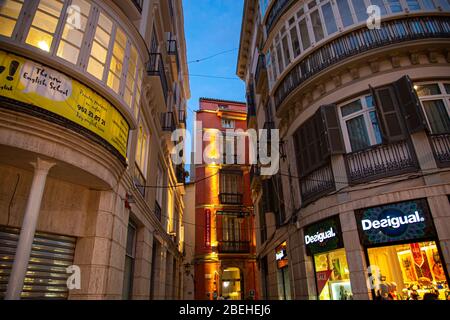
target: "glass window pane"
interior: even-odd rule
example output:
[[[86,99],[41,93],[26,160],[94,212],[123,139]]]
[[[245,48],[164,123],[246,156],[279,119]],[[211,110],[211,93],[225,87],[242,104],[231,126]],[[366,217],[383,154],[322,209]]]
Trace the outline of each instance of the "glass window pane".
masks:
[[[318,10],[315,11],[310,14],[311,19],[311,23],[312,25],[315,38],[316,43],[317,42],[323,39],[324,35],[323,33],[322,24]]]
[[[306,50],[310,45],[310,40],[306,23],[305,19],[304,19],[300,21],[299,25],[301,41],[302,41],[303,50]]]
[[[439,5],[440,3],[440,5],[443,9],[450,10],[450,1],[448,0],[440,0]]]
[[[92,47],[91,56],[96,58],[99,62],[104,63],[105,63],[107,54],[107,51],[103,46],[99,45],[95,40],[92,45]]]
[[[366,148],[370,146],[370,142],[365,122],[363,114],[359,116],[346,121],[348,135],[352,151],[360,150]]]
[[[434,9],[436,8],[434,3],[433,0],[422,0],[423,5],[425,9]]]
[[[386,15],[387,13],[386,6],[385,8],[384,0],[371,0],[371,4],[376,5],[380,8],[380,11],[381,15]]]
[[[102,28],[98,27],[97,27],[95,35],[95,40],[104,47],[107,48],[109,47],[110,38],[110,34],[103,30]]]
[[[52,42],[53,39],[52,35],[37,29],[33,27],[31,27],[28,34],[26,41],[26,43],[36,47],[42,50],[49,52]]]
[[[58,19],[38,10],[36,13],[32,23],[32,25],[36,27],[46,31],[53,34],[56,29],[58,23]]]
[[[297,57],[300,53],[300,46],[296,27],[294,26],[290,31],[291,38],[294,57]]]
[[[71,4],[74,6],[78,6],[80,9],[81,14],[85,16],[86,17],[88,17],[90,12],[90,8],[91,6],[87,1],[83,0],[73,0]]]
[[[444,86],[447,94],[450,94],[450,84],[449,83],[445,83]]]
[[[391,12],[394,13],[402,12],[402,7],[399,0],[387,0],[390,8]]]
[[[353,20],[348,2],[347,0],[337,0],[337,3],[342,22],[344,27],[351,26],[349,25],[353,24]]]
[[[341,111],[342,117],[345,117],[355,112],[362,110],[362,106],[360,98],[346,105],[341,107]]]
[[[364,21],[368,18],[366,5],[365,4],[363,0],[352,0],[352,4],[357,18],[359,22]]]
[[[110,72],[108,75],[107,84],[107,85],[117,93],[119,92],[120,85],[120,81],[119,77],[118,77],[114,74]]]
[[[59,17],[63,6],[63,4],[61,1],[49,0],[41,0],[39,4],[38,9],[57,17]]]
[[[8,17],[17,20],[18,17],[20,13],[22,6],[22,1],[19,1],[8,0],[0,2],[0,15]]]
[[[327,31],[327,34],[330,35],[337,31],[336,19],[335,18],[331,7],[331,3],[328,3],[322,6],[322,13],[324,18]]]
[[[450,118],[444,104],[443,100],[433,100],[431,101],[422,101],[431,129],[432,133],[438,134],[441,133],[446,133],[450,132]]]
[[[281,46],[279,43],[277,46],[277,55],[278,69],[281,74],[283,70],[282,57]]]
[[[82,42],[84,34],[82,30],[78,29],[79,30],[75,29],[74,28],[67,24],[66,24],[63,31],[62,38],[73,45],[79,48],[81,47]]]
[[[287,67],[291,61],[289,48],[287,39],[287,35],[285,35],[282,40],[283,51],[284,61],[284,66]]]
[[[377,115],[375,111],[373,111],[369,113],[371,123],[375,138],[375,143],[377,144],[381,144],[382,142],[381,130],[380,129],[378,120]]]
[[[424,85],[415,85],[414,88],[415,88],[418,95],[420,97],[424,96],[437,95],[441,94],[441,91],[438,84],[426,84]]]
[[[79,53],[79,49],[76,47],[63,40],[62,39],[58,47],[57,56],[62,58],[76,65],[78,57]]]
[[[108,33],[111,33],[112,31],[112,25],[113,27],[112,21],[108,18],[102,13],[101,12],[99,17],[98,24],[103,30],[104,30]]]
[[[408,7],[408,8],[412,11],[420,10],[420,6],[417,0],[406,0]]]
[[[94,76],[100,80],[104,79],[103,78],[104,65],[98,62],[98,61],[91,57],[89,60],[87,68],[87,71]]]
[[[0,16],[0,35],[8,37],[11,37],[12,34],[16,23],[16,21],[12,19],[7,18]]]

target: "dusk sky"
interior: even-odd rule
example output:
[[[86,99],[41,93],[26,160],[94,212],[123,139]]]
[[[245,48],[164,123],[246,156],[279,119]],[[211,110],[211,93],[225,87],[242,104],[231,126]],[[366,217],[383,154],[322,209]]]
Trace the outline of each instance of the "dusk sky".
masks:
[[[183,0],[185,27],[185,33],[187,45],[187,56],[190,79],[191,98],[188,102],[188,129],[192,130],[194,116],[193,111],[198,109],[199,99],[201,97],[245,101],[245,84],[236,75],[236,67],[243,7],[243,0]],[[209,58],[198,63],[194,60]]]

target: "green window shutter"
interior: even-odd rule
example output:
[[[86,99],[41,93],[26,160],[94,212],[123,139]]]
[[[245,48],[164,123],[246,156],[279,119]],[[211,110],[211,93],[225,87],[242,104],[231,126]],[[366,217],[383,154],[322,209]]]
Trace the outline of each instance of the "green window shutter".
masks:
[[[319,112],[321,116],[322,124],[321,141],[322,147],[321,145],[322,158],[324,161],[329,155],[340,154],[345,153],[345,149],[339,120],[337,111],[337,107],[334,103],[329,105],[324,105],[320,107]]]

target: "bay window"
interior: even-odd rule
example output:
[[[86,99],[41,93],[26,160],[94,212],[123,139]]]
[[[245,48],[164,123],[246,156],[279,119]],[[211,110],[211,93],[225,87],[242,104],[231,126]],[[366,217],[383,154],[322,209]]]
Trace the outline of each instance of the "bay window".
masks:
[[[329,35],[330,35],[336,32],[337,32],[336,18],[334,16],[332,9],[331,3],[329,2],[324,5],[321,8],[328,36]]]
[[[382,138],[378,121],[372,97],[371,95],[366,95],[343,105],[340,108],[341,125],[343,129],[343,136],[347,152],[352,152],[365,149],[373,145],[382,143]]]
[[[359,23],[360,22],[365,21],[368,17],[366,3],[365,5],[364,0],[351,0],[356,17]]]
[[[323,28],[322,27],[322,22],[318,10],[316,10],[310,14],[310,18],[315,39],[316,43],[324,38]]]
[[[122,76],[123,64],[124,62],[127,38],[124,32],[121,28],[117,27],[116,29],[115,36],[110,63],[109,71],[107,81],[107,85],[117,93],[119,93],[121,80]]]
[[[353,20],[349,5],[347,0],[336,0],[339,12],[341,17],[342,25],[345,27],[347,27],[353,24]]]
[[[11,37],[13,33],[15,27],[23,5],[23,0],[6,0],[1,2],[0,9],[0,35],[8,37]]]
[[[51,50],[55,31],[56,31],[63,6],[63,2],[54,0],[41,0],[35,13],[32,23],[25,41],[28,44],[48,52]]]
[[[136,151],[135,161],[142,173],[145,174],[146,170],[148,151],[149,137],[148,131],[145,127],[142,121],[139,125],[137,142]]]
[[[426,119],[432,134],[450,133],[450,83],[425,83],[423,84],[418,84],[414,86],[415,89],[423,107]]]
[[[67,17],[58,47],[57,52],[57,56],[74,64],[77,63],[88,20],[91,8],[91,4],[84,0],[73,0],[71,9],[68,11],[68,15],[77,14],[79,15],[79,25],[74,25],[77,21],[75,20],[73,21]]]
[[[305,50],[309,48],[311,44],[311,43],[307,26],[306,21],[304,18],[299,22],[300,36],[302,43],[303,50]]]
[[[102,13],[100,13],[95,33],[87,68],[87,71],[99,80],[103,80],[104,70],[108,53],[109,46],[113,25],[111,20],[107,16]]]

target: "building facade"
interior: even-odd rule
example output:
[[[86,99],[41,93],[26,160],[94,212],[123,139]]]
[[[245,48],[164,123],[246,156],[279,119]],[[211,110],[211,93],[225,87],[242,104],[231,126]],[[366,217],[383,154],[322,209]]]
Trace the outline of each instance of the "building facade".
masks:
[[[246,129],[246,122],[247,112],[245,103],[204,98],[200,98],[200,108],[196,113],[197,124],[195,131],[197,142],[194,146],[195,158],[195,249],[194,261],[195,287],[195,300],[215,300],[220,298],[233,300],[258,299],[256,272],[254,219],[250,191],[249,164],[247,151],[245,144],[239,144],[239,135],[244,136]]]
[[[173,166],[170,155],[172,145],[170,134],[175,127],[185,127],[186,101],[190,96],[185,45],[182,0],[104,1],[90,0],[26,1],[6,0],[0,4],[0,208],[0,296],[7,299],[29,298],[50,299],[176,299],[182,296],[183,233],[182,217],[183,213],[184,174],[183,165]]]
[[[360,0],[319,1],[247,0],[244,7],[237,73],[247,84],[250,128],[274,127],[280,130],[280,171],[274,176],[254,175],[250,185],[256,214],[257,254],[261,283],[261,296],[270,299],[373,299],[390,295],[400,299],[421,299],[436,292],[441,300],[448,296],[450,257],[450,176],[448,170],[450,163],[450,50],[450,3],[446,0],[406,1]],[[380,26],[374,26],[367,12],[369,5],[377,5],[381,16]],[[272,193],[282,196],[273,201]]]

